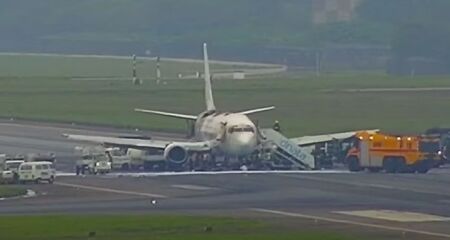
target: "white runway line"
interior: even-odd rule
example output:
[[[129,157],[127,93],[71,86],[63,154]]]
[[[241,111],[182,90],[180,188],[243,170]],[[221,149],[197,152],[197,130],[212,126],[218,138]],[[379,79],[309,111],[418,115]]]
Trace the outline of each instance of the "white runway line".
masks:
[[[351,89],[344,89],[340,90],[334,89],[325,89],[320,92],[337,92],[356,93],[368,93],[389,92],[427,92],[446,91],[450,91],[450,87],[428,87],[416,88],[412,87],[414,88],[371,88]]]
[[[115,189],[98,187],[83,185],[73,184],[60,182],[56,182],[53,184],[61,186],[68,187],[83,189],[96,191],[103,192],[113,193],[127,195],[141,196],[145,197],[156,198],[168,198],[167,196],[158,194],[144,193],[140,192],[124,191]]]
[[[204,186],[194,185],[177,184],[175,185],[171,185],[171,187],[176,188],[184,189],[188,190],[203,191],[212,190],[216,189],[216,188]]]
[[[309,177],[304,177],[293,175],[284,175],[282,176],[293,178],[300,179],[305,179],[314,181],[318,181],[333,184],[340,184],[352,186],[361,187],[375,188],[389,190],[395,190],[406,191],[420,194],[424,194],[437,195],[435,194],[450,196],[450,193],[442,192],[438,192],[429,191],[421,189],[415,189],[382,184],[365,183],[354,181],[349,181],[333,179],[329,179],[313,177],[307,176]],[[354,174],[358,174],[360,173],[352,173]],[[361,174],[359,175],[361,176],[365,176]]]
[[[113,173],[107,174],[107,176],[126,177],[147,177],[170,176],[179,176],[202,175],[227,175],[234,174],[234,175],[241,174],[245,174],[243,175],[250,174],[339,174],[353,174],[348,171],[333,170],[315,171],[302,171],[300,170],[296,171],[292,171],[288,170],[286,171],[213,171],[191,172],[158,172],[136,173]]]
[[[325,217],[296,213],[287,212],[268,209],[253,208],[249,210],[253,211],[263,213],[299,218],[307,219],[316,220],[334,223],[344,224],[364,227],[373,228],[392,231],[398,232],[411,233],[429,236],[446,238],[450,239],[450,234],[418,230],[410,228],[396,227],[386,225],[376,224],[365,223],[354,221]]]
[[[390,221],[403,222],[405,223],[410,222],[437,222],[450,221],[450,218],[435,215],[413,212],[398,211],[390,210],[361,210],[359,211],[337,211],[333,213],[335,213],[352,216],[362,217],[376,219],[386,220]]]
[[[65,177],[74,176],[78,176],[74,173],[65,172],[61,172],[57,171],[56,173],[56,177]]]

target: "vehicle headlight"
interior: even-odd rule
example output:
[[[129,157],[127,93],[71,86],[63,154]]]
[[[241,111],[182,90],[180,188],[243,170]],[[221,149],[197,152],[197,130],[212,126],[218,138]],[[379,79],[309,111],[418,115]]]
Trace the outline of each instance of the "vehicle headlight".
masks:
[[[100,166],[100,163],[98,162],[95,163],[96,166]]]
[[[437,153],[439,154],[437,155],[442,155],[442,151],[439,150]]]

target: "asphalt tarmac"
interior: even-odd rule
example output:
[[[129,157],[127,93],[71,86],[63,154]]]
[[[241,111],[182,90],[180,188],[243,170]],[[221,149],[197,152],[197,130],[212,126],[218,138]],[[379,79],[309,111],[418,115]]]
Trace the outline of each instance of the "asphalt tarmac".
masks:
[[[450,169],[444,168],[434,170],[427,174],[350,173],[345,171],[276,173],[230,173],[140,174],[93,176],[80,177],[67,175],[58,177],[55,184],[31,185],[25,186],[38,194],[34,197],[0,200],[0,214],[92,214],[97,213],[120,214],[126,213],[141,214],[173,214],[216,215],[263,219],[285,226],[291,226],[297,229],[315,229],[340,232],[364,238],[369,236],[373,239],[450,239]],[[66,141],[60,134],[65,133],[86,133],[104,135],[130,134],[134,132],[116,129],[28,123],[7,123],[0,123],[0,151],[5,152],[56,152],[58,159],[57,167],[64,171],[70,170],[73,147],[80,144]]]

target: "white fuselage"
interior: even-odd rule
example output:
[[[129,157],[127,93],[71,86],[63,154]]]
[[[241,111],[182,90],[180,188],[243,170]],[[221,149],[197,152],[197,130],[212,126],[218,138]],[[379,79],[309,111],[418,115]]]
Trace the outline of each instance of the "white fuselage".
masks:
[[[254,152],[258,144],[257,134],[255,125],[245,114],[227,113],[207,112],[200,114],[195,124],[195,138],[198,140],[205,141],[209,140],[220,139],[219,150],[224,154],[230,156],[245,156]]]

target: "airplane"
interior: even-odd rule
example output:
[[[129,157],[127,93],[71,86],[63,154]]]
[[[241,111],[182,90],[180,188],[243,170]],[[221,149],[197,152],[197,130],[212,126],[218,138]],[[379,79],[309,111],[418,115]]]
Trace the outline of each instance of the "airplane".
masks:
[[[212,90],[211,79],[207,47],[206,42],[203,46],[204,60],[204,78],[205,90],[204,94],[206,106],[206,110],[198,115],[191,115],[135,108],[136,112],[146,113],[175,118],[182,119],[195,122],[194,127],[194,135],[191,141],[182,142],[138,139],[129,139],[110,137],[76,135],[64,134],[68,139],[98,143],[140,149],[152,149],[163,150],[165,159],[174,164],[182,164],[186,162],[190,153],[201,153],[210,152],[214,154],[224,154],[225,156],[244,157],[254,153],[257,148],[262,137],[257,126],[250,119],[247,115],[273,110],[274,106],[253,109],[237,112],[221,112],[216,109],[214,102]]]
[[[263,132],[259,128],[248,116],[257,113],[266,112],[276,108],[273,106],[259,108],[236,112],[221,112],[216,109],[214,102],[212,90],[211,79],[207,47],[206,42],[203,46],[204,64],[204,82],[205,86],[204,93],[206,108],[203,112],[198,115],[192,115],[136,108],[136,112],[151,114],[180,119],[194,122],[193,137],[188,141],[168,141],[148,139],[131,139],[115,137],[95,136],[64,134],[69,140],[82,141],[132,149],[151,150],[163,151],[164,158],[172,164],[180,166],[184,164],[192,153],[211,154],[212,156],[221,155],[240,158],[250,156],[258,150],[265,139]],[[316,136],[309,136],[298,139],[291,139],[296,145],[319,143],[329,139],[341,138],[356,134],[356,131],[346,133]]]

